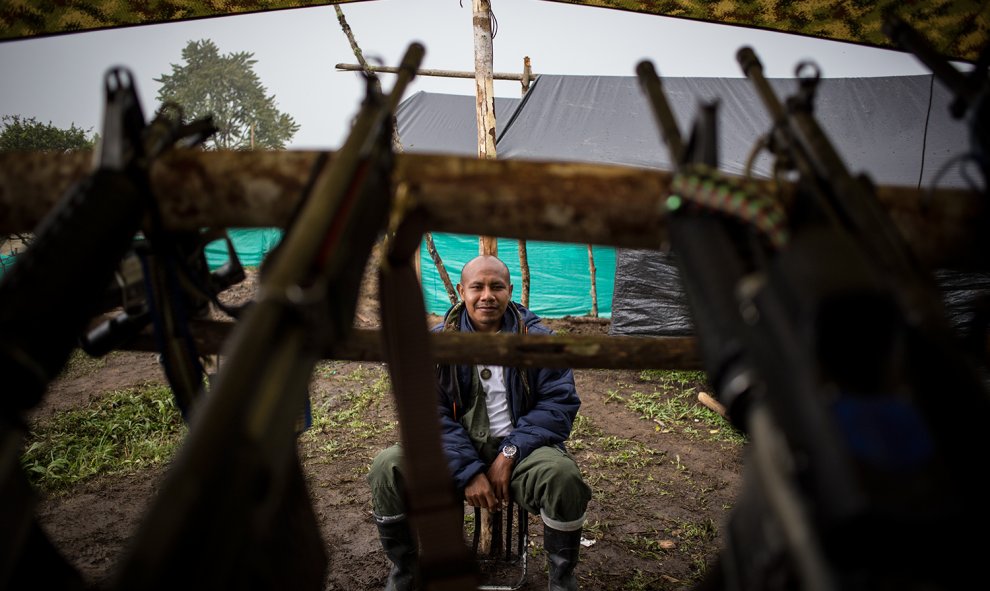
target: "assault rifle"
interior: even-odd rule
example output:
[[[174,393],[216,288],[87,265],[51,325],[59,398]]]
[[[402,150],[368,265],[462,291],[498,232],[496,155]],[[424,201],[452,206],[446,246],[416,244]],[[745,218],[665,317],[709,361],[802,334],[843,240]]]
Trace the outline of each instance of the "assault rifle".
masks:
[[[222,352],[226,360],[210,392],[193,416],[188,434],[162,486],[150,506],[113,584],[119,589],[248,588],[323,589],[327,559],[296,451],[297,420],[304,408],[313,369],[328,345],[345,340],[352,330],[360,283],[373,243],[384,228],[391,205],[392,123],[396,106],[422,59],[423,47],[415,43],[407,49],[391,94],[383,97],[369,78],[365,97],[346,142],[328,163],[325,157],[316,162],[312,182],[281,243],[266,261],[256,298],[237,323]]]
[[[154,334],[160,361],[179,409],[187,423],[203,392],[204,379],[208,382],[208,373],[191,332],[190,320],[207,318],[213,306],[235,319],[250,302],[237,306],[230,306],[220,301],[219,293],[245,279],[245,273],[229,235],[222,229],[178,232],[164,229],[155,215],[154,220],[134,242],[115,274],[115,280],[104,294],[104,310],[123,309],[102,320],[80,337],[80,349],[97,358],[117,349],[123,349],[150,325]],[[221,240],[226,244],[228,261],[213,272],[209,267],[206,257],[206,248],[211,242]]]
[[[949,328],[933,281],[919,265],[878,203],[868,178],[852,176],[815,119],[812,108],[819,72],[808,62],[797,66],[798,92],[782,105],[764,76],[754,51],[743,47],[736,56],[770,115],[772,126],[766,142],[776,159],[777,180],[793,187],[793,193],[773,193],[718,172],[716,103],[704,105],[685,146],[652,63],[642,61],[636,70],[677,169],[666,200],[671,246],[681,270],[708,376],[733,425],[749,436],[743,489],[723,531],[724,546],[700,587],[704,589],[950,589],[982,578],[981,551],[968,542],[968,531],[984,531],[990,519],[976,469],[990,450],[990,443],[979,431],[959,422],[961,416],[986,417],[990,403],[974,359],[968,357]]]
[[[39,584],[38,577],[57,587],[81,585],[79,574],[60,557],[33,517],[34,495],[19,465],[25,428],[24,413],[39,403],[50,381],[58,375],[92,317],[104,309],[104,294],[122,258],[131,247],[137,233],[157,211],[148,179],[152,161],[176,145],[195,145],[211,132],[212,124],[205,120],[186,125],[162,111],[147,125],[129,70],[114,67],[105,75],[105,105],[97,168],[84,180],[70,189],[36,228],[34,240],[0,282],[0,372],[4,382],[0,406],[0,496],[4,525],[0,543],[0,587]]]
[[[141,228],[141,235],[135,238],[127,254],[120,262],[110,286],[104,291],[102,311],[122,308],[121,312],[100,322],[79,338],[79,346],[91,356],[102,356],[115,349],[122,348],[148,325],[152,325],[161,362],[178,407],[187,421],[207,375],[189,328],[190,319],[208,316],[211,305],[233,317],[239,313],[239,308],[227,306],[219,300],[218,293],[244,279],[245,273],[226,230],[216,229],[179,232],[165,229],[156,200],[152,200]],[[143,140],[149,151],[158,152],[181,139],[181,146],[196,147],[216,131],[211,116],[185,124],[181,106],[166,102],[145,130]],[[214,240],[225,240],[229,260],[214,272],[209,269],[205,254],[206,246]]]

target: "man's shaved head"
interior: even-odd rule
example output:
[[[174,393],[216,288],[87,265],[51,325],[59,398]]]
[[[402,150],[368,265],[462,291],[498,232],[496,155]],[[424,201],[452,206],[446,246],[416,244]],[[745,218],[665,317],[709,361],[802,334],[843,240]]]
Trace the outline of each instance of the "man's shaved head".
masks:
[[[509,271],[504,262],[492,255],[481,255],[468,262],[462,269],[460,282],[457,286],[457,291],[464,302],[467,313],[475,330],[479,332],[497,332],[502,324],[502,319],[511,298],[512,288]]]
[[[463,285],[466,281],[465,277],[468,273],[472,272],[481,265],[493,265],[497,264],[501,269],[504,275],[503,279],[510,284],[510,273],[508,267],[502,260],[495,256],[491,255],[479,255],[467,263],[462,267],[460,281]]]

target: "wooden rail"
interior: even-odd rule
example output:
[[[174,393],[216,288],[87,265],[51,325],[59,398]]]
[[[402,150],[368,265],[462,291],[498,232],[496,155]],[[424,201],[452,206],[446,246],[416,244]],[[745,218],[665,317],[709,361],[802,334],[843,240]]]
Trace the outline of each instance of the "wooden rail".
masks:
[[[694,337],[652,337],[584,335],[494,335],[479,333],[440,333],[431,335],[432,353],[437,362],[465,364],[488,363],[495,361],[505,366],[634,369],[702,369],[700,354]],[[354,361],[385,362],[380,330],[356,329],[346,341],[325,351],[324,358]],[[204,355],[219,354],[234,325],[231,321],[193,321],[190,327],[199,352]],[[122,348],[128,350],[155,352],[159,349],[149,328]]]
[[[662,248],[666,241],[666,226],[662,202],[669,189],[670,172],[614,165],[516,160],[486,160],[470,157],[441,155],[399,154],[393,180],[397,188],[397,208],[422,210],[432,231],[649,249]],[[179,150],[156,162],[152,169],[152,188],[162,208],[165,225],[175,230],[206,227],[285,227],[319,156],[319,151],[211,152]],[[931,193],[908,187],[879,186],[877,196],[922,262],[933,268],[988,269],[986,207],[978,192],[943,190]],[[72,183],[80,181],[90,170],[92,156],[88,152],[58,153],[0,153],[0,234],[31,231]]]

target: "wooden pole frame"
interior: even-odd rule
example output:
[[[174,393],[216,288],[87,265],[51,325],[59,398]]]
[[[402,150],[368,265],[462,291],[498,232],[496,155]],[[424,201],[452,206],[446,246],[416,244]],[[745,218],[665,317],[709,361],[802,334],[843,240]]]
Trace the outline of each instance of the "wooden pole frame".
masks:
[[[475,58],[476,112],[478,140],[478,158],[483,159],[496,159],[496,119],[494,102],[493,67],[492,17],[490,0],[472,0]],[[479,254],[497,256],[498,252],[497,237],[482,235],[479,239]]]

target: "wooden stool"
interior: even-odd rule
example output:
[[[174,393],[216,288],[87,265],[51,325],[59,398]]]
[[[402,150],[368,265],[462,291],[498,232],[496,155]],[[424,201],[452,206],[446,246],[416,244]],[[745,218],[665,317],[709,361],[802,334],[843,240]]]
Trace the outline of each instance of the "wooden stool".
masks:
[[[520,506],[514,503],[506,510],[490,511],[491,521],[490,536],[487,542],[488,551],[478,551],[482,541],[482,509],[474,507],[474,526],[472,548],[478,562],[483,581],[477,589],[485,591],[513,591],[522,587],[527,573],[528,551],[528,513]]]

